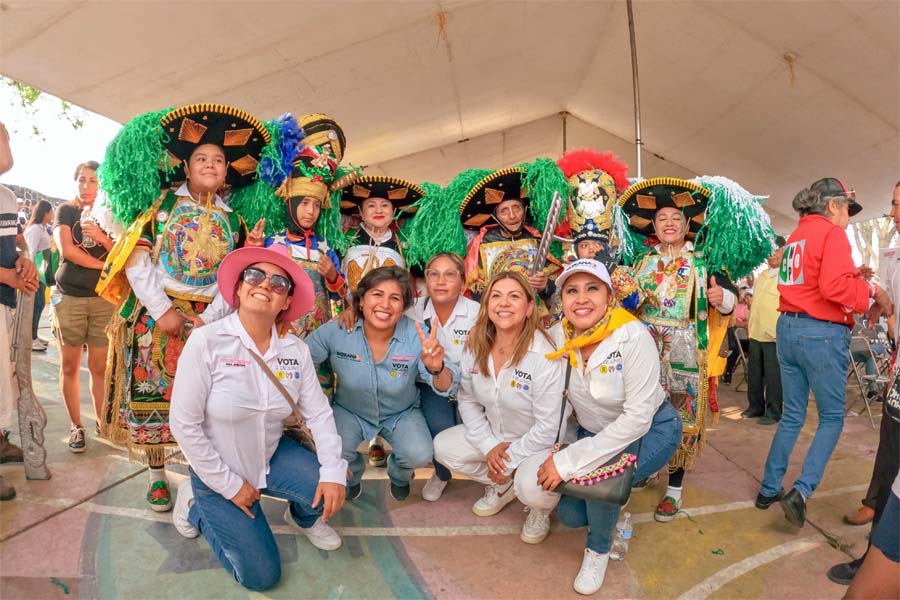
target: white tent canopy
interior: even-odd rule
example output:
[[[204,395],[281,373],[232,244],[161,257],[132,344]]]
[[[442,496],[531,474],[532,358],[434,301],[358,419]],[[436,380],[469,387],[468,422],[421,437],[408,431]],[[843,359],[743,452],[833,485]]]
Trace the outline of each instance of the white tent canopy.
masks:
[[[442,184],[463,168],[497,168],[583,146],[614,151],[634,166],[634,119],[627,19],[624,1],[567,2],[410,0],[402,2],[170,2],[5,0],[0,8],[0,72],[122,122],[141,112],[195,102],[221,102],[239,106],[266,120],[282,113],[326,112],[341,123],[349,140],[346,160],[379,172]],[[772,196],[767,206],[779,231],[788,231],[795,219],[789,201],[798,190],[823,176],[837,176],[856,189],[866,218],[885,213],[900,167],[900,1],[691,1],[666,2],[634,1],[641,88],[645,176],[719,174],[735,179],[752,192]]]

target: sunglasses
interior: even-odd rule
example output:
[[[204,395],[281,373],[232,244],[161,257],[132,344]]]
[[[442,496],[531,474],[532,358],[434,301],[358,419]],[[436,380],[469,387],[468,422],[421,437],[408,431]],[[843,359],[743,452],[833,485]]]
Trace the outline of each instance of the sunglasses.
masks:
[[[289,278],[275,274],[269,275],[263,270],[253,267],[246,267],[242,273],[240,280],[253,287],[257,286],[267,279],[270,281],[270,289],[276,294],[281,295],[285,295],[291,292],[293,288],[293,283]]]

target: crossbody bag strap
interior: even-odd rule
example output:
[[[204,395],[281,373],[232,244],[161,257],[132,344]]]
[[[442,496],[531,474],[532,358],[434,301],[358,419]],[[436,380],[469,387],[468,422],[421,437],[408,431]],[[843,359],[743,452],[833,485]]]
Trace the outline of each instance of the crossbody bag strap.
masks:
[[[561,429],[563,424],[565,412],[565,407],[567,400],[572,367],[570,362],[565,358],[567,364],[562,397],[561,407],[556,439],[554,445],[560,442],[560,440],[562,433]]]
[[[302,422],[304,421],[297,405],[287,390],[270,369],[261,357],[255,352],[251,350],[250,353],[254,360],[261,368],[268,378],[280,392],[288,402],[295,417]]]

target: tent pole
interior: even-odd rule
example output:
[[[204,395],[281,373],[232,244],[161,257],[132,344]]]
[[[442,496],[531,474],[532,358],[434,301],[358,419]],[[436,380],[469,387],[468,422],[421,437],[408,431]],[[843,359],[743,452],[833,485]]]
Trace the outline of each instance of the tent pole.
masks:
[[[639,81],[634,20],[632,0],[626,0],[628,19],[632,69],[633,75],[633,90],[634,106],[635,128],[635,139],[637,158],[636,167],[637,171],[636,174],[638,179],[642,179],[642,150],[641,129],[640,106]]]
[[[569,113],[566,111],[562,111],[560,114],[562,118],[562,147],[563,153],[567,152],[567,117]]]

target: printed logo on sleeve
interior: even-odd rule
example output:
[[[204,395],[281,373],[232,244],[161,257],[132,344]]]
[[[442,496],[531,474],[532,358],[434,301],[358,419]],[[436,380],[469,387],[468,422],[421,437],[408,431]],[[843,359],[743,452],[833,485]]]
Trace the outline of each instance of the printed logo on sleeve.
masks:
[[[786,245],[779,270],[778,279],[778,285],[800,285],[805,283],[803,268],[803,262],[805,251],[806,239]]]

